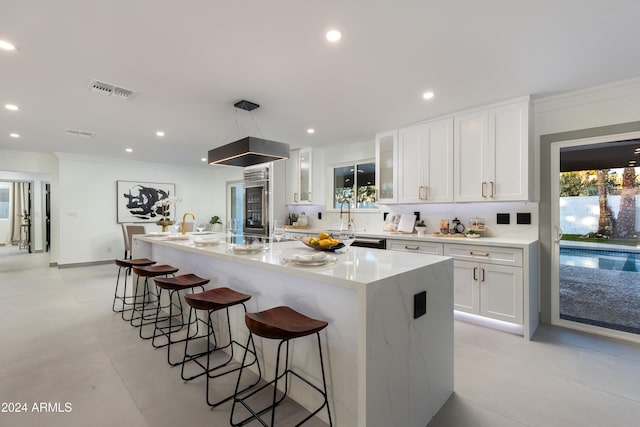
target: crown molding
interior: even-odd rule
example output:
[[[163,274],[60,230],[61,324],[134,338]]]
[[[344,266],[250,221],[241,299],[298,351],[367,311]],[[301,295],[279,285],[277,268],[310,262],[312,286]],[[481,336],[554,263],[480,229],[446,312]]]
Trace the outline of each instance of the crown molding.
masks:
[[[578,90],[548,96],[536,97],[533,101],[535,113],[543,113],[583,105],[600,102],[613,99],[640,95],[640,77],[630,79]]]

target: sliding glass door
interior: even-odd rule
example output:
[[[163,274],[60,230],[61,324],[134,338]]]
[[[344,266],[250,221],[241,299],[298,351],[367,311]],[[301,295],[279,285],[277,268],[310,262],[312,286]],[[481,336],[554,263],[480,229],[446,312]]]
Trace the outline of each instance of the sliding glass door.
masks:
[[[567,327],[640,342],[640,243],[638,239],[640,227],[640,207],[639,182],[640,168],[636,167],[636,161],[640,162],[640,133],[560,142],[551,145],[551,159],[553,240],[552,265],[552,323]]]

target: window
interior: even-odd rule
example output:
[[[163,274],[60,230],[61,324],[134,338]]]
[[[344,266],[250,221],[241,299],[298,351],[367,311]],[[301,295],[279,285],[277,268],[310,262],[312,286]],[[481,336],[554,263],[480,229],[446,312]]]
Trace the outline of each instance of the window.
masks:
[[[10,189],[8,188],[0,188],[0,219],[8,219],[9,211]]]
[[[376,201],[375,174],[375,162],[355,162],[357,163],[342,166],[334,167],[334,189],[333,193],[334,197],[333,204],[334,208],[340,209],[341,204],[350,203],[352,209],[373,209],[377,208]],[[354,188],[355,192],[356,197],[354,197]]]

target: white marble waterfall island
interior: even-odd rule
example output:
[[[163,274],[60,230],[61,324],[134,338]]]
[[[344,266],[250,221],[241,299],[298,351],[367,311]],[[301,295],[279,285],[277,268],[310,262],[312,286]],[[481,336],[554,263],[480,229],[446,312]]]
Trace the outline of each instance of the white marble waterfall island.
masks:
[[[163,238],[135,236],[133,252],[134,257],[146,257],[179,267],[180,273],[193,273],[211,280],[212,286],[227,286],[253,296],[247,304],[247,311],[257,311],[280,305],[287,305],[311,317],[328,321],[329,327],[321,333],[333,423],[343,427],[424,427],[453,392],[453,260],[445,257],[353,247],[348,253],[336,254],[337,261],[328,265],[296,267],[281,261],[295,254],[315,252],[298,241],[273,243],[262,253],[241,255],[231,252],[226,243],[202,248],[194,246],[193,241],[169,241]],[[321,378],[315,340],[302,338],[292,342],[292,359],[294,367],[320,385]],[[272,379],[276,349],[273,341],[257,339],[256,345],[266,368],[267,379]],[[289,396],[305,407],[317,407],[317,395],[293,381]],[[232,327],[237,340],[244,343],[248,334],[241,310],[232,310]],[[414,319],[414,295],[426,290],[426,314]],[[326,410],[318,415],[326,420]]]

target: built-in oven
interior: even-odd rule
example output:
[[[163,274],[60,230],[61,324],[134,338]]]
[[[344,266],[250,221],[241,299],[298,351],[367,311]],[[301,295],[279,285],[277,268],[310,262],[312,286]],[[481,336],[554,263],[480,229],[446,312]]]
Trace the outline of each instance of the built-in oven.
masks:
[[[269,167],[261,167],[259,168],[247,168],[244,172],[244,224],[243,229],[245,234],[269,235],[269,220],[268,216],[269,208],[268,204],[269,180]]]

